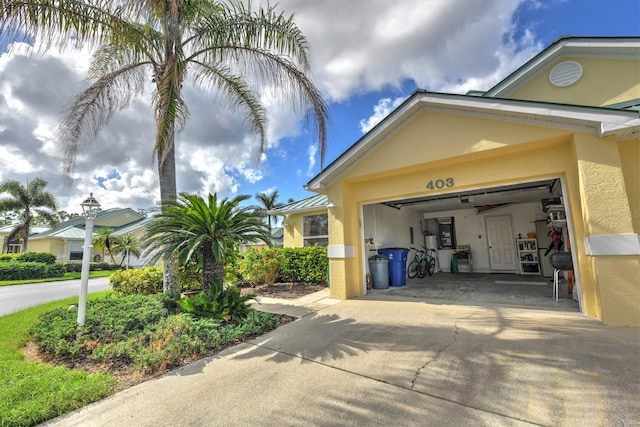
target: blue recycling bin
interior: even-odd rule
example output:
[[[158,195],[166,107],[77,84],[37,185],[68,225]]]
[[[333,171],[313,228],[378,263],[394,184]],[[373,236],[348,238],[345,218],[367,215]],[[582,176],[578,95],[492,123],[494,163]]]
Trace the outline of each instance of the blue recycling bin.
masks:
[[[389,268],[390,285],[397,287],[406,285],[406,271],[407,257],[409,252],[409,248],[383,248],[378,250],[379,253],[388,257],[389,259],[388,270]]]

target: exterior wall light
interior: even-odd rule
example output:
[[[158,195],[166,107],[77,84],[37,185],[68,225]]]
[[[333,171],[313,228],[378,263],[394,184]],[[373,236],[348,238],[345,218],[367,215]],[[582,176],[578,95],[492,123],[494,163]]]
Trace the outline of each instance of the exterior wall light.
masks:
[[[327,211],[333,215],[335,215],[335,212],[336,208],[334,203],[333,202],[329,202],[327,205]]]

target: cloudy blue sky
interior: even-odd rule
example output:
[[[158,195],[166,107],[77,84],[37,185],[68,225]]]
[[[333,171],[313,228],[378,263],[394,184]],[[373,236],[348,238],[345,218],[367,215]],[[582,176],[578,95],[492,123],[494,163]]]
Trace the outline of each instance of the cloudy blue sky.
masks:
[[[330,163],[417,88],[454,93],[488,89],[562,35],[585,36],[640,36],[640,0],[393,0],[279,0],[278,8],[295,15],[295,20],[310,42],[314,81],[328,102],[332,118],[325,165]],[[15,46],[9,53],[0,42],[0,181],[14,178],[24,183],[35,177],[45,177],[63,210],[79,212],[79,203],[91,191],[105,207],[151,208],[159,199],[158,182],[151,155],[154,140],[152,114],[149,98],[139,98],[131,107],[115,115],[93,144],[82,151],[77,161],[74,180],[70,186],[63,185],[61,161],[56,149],[56,124],[68,101],[81,90],[90,51],[50,51],[44,56],[32,53],[27,45]],[[302,186],[320,171],[320,159],[314,141],[293,112],[265,93],[262,100],[269,114],[269,145],[262,161],[258,162],[256,139],[248,131],[241,118],[185,85],[191,115],[188,124],[177,140],[178,189],[192,193],[216,192],[225,197],[278,190],[280,202],[311,196]]]

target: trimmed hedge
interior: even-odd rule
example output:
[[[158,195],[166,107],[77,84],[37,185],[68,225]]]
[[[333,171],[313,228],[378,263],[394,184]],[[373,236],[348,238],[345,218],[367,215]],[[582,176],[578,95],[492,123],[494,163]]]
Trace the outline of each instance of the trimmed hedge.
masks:
[[[90,271],[116,270],[120,268],[114,264],[103,262],[90,262]],[[82,262],[72,262],[64,264],[66,272],[81,272],[82,266]]]
[[[326,283],[327,279],[328,261],[326,248],[317,246],[297,248],[269,248],[258,250],[251,250],[246,253],[241,263],[240,271],[243,279],[258,283],[272,283],[276,280],[282,282]]]
[[[285,261],[280,270],[280,282],[326,283],[327,279],[328,261],[326,247],[314,246],[309,247],[293,248],[284,248],[278,249],[284,255]]]
[[[13,261],[20,262],[37,262],[47,264],[56,264],[56,256],[50,253],[42,252],[31,252],[27,251],[27,252],[18,253],[14,254],[0,254],[0,262],[9,262]]]
[[[0,262],[0,280],[19,280],[36,279],[52,277],[64,277],[65,269],[63,264],[48,264],[40,262],[23,262],[13,261],[11,262]]]
[[[149,295],[163,292],[163,269],[159,267],[146,267],[146,268],[123,270],[118,271],[110,276],[110,283],[115,294],[120,297],[128,295]]]

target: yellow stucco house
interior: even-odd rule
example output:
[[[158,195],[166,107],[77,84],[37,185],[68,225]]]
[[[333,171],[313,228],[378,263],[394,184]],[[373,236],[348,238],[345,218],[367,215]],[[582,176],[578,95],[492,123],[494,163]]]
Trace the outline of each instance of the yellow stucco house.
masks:
[[[576,281],[575,298],[579,299],[581,312],[611,325],[640,325],[640,37],[582,38],[562,37],[488,91],[461,95],[417,90],[400,106],[306,184],[306,189],[319,194],[272,212],[284,215],[284,246],[327,244],[330,263],[331,297],[344,299],[366,294],[367,255],[378,247],[434,246],[443,271],[447,271],[454,249],[467,244],[473,255],[473,272],[551,275],[544,252],[556,242],[553,233],[561,237],[563,251],[570,250]]]
[[[55,228],[33,228],[34,233],[29,237],[27,250],[34,252],[46,252],[56,255],[58,262],[73,262],[82,260],[85,231],[85,218],[81,216],[59,223]],[[114,230],[114,235],[123,235],[129,233],[139,238],[144,232],[145,226],[151,219],[144,216],[130,208],[113,208],[97,212],[94,227],[94,233],[102,227],[109,227]],[[112,262],[109,258],[105,258],[104,248],[93,247],[92,252],[92,261],[101,262]],[[141,264],[137,258],[130,257],[129,266],[137,266]],[[5,233],[0,232],[0,238],[3,238],[1,234],[7,235],[11,227],[4,227]],[[121,258],[116,256],[116,262],[121,263]]]

